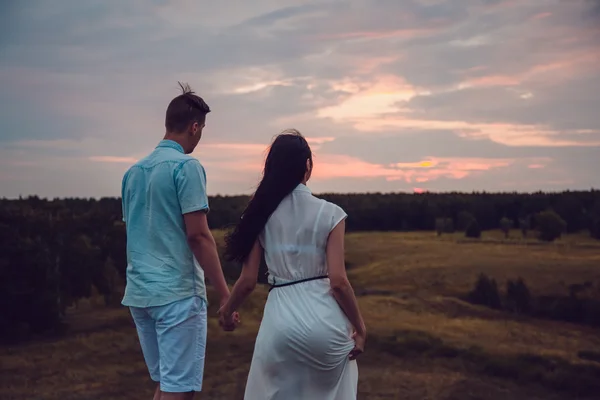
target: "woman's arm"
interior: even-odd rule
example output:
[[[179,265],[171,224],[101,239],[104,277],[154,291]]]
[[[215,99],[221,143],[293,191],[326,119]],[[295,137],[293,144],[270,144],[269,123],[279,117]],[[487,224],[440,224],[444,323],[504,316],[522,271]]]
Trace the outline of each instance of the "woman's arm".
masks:
[[[258,272],[262,254],[262,247],[257,239],[246,261],[243,265],[241,273],[232,290],[229,298],[225,305],[219,310],[219,313],[224,320],[227,321],[231,320],[233,314],[239,307],[247,297],[255,288],[257,281]]]
[[[333,295],[353,326],[355,331],[354,335],[355,347],[351,354],[352,359],[364,351],[364,345],[366,338],[366,327],[362,316],[352,287],[347,277],[344,258],[344,247],[345,221],[341,221],[330,233],[327,244],[327,260],[329,276]]]

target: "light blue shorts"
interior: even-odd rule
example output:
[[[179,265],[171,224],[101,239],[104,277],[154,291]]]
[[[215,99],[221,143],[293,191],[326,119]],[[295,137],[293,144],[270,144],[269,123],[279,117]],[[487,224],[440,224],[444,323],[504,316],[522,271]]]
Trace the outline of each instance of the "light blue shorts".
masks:
[[[201,391],[205,358],[205,354],[207,331],[207,303],[201,298],[196,296],[162,306],[142,308],[129,307],[136,326],[143,354],[152,380],[160,383],[160,389],[164,392],[180,393],[193,391],[197,392]]]

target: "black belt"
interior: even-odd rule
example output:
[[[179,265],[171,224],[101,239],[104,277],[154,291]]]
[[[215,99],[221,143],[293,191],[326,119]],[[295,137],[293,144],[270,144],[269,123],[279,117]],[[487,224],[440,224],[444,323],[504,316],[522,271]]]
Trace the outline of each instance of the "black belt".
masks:
[[[272,284],[269,289],[269,293],[272,289],[282,287],[289,286],[305,282],[322,279],[326,279],[329,278],[327,274],[322,276],[318,276],[299,280],[280,284]]]

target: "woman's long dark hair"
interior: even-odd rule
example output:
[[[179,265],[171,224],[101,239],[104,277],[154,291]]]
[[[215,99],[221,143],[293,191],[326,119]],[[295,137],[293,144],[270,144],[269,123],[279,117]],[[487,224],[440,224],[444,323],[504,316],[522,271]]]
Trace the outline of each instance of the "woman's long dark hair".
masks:
[[[312,152],[305,138],[297,130],[291,129],[283,132],[277,136],[271,145],[265,163],[263,177],[257,189],[245,209],[239,222],[231,233],[225,237],[226,245],[225,255],[228,260],[244,262],[247,258],[256,240],[264,228],[270,216],[277,208],[283,199],[288,195],[303,181],[307,171],[307,159],[312,167]]]

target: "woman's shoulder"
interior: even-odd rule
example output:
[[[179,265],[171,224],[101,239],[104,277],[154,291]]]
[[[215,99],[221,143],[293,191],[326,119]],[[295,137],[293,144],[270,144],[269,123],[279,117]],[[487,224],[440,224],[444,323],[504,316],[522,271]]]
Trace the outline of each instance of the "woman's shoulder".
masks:
[[[346,215],[345,211],[342,207],[335,203],[321,198],[314,197],[319,203],[323,208],[323,211],[330,214],[335,215]]]

